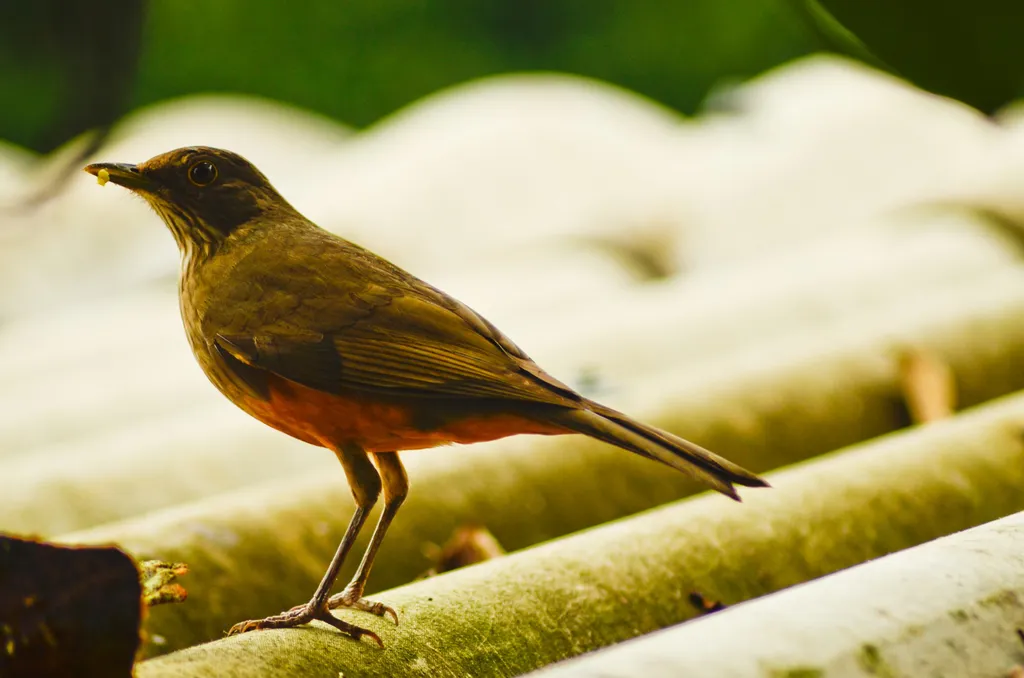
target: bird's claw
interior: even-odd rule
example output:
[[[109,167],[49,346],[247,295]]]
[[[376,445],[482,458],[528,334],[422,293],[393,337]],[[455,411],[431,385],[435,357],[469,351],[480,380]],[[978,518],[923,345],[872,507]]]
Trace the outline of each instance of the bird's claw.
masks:
[[[377,634],[367,629],[348,623],[332,615],[327,607],[318,610],[309,603],[294,607],[286,612],[258,620],[249,620],[235,624],[227,632],[228,636],[245,633],[256,630],[290,628],[307,624],[315,619],[328,624],[357,641],[364,637],[368,637],[383,648],[383,642]]]
[[[379,617],[390,616],[396,626],[399,622],[397,612],[391,607],[379,602],[361,598],[352,599],[343,593],[332,597],[328,601],[328,609],[334,609],[343,608],[354,609],[369,613]]]
[[[390,616],[396,626],[400,623],[395,609],[382,603],[355,596],[350,592],[346,591],[331,597],[327,602],[327,608],[332,610],[341,608],[358,610],[369,613],[379,617]],[[303,609],[306,605],[300,605],[289,610],[289,614]]]

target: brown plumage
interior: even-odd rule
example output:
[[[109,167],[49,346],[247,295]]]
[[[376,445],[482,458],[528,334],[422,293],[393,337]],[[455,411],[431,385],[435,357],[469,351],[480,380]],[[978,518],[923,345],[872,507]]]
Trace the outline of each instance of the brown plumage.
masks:
[[[236,153],[198,146],[175,150],[138,165],[94,164],[85,169],[92,174],[107,171],[110,180],[144,197],[167,223],[183,255],[179,302],[188,339],[203,371],[226,397],[255,418],[298,439],[333,450],[342,463],[358,506],[326,576],[310,602],[280,615],[236,625],[232,631],[293,626],[319,618],[355,637],[377,635],[333,617],[327,610],[344,606],[397,617],[392,609],[361,598],[374,555],[409,486],[396,452],[453,443],[473,443],[523,433],[552,435],[582,433],[683,471],[736,500],[734,485],[765,486],[762,479],[694,444],[587,399],[542,370],[518,346],[470,308],[374,254],[311,223],[283,199],[260,172]],[[383,488],[385,506],[358,571],[344,593],[328,596],[351,544]]]

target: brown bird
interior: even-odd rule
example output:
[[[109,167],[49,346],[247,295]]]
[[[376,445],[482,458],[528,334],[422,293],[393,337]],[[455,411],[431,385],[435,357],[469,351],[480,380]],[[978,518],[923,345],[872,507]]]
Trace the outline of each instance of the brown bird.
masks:
[[[356,639],[377,634],[333,617],[328,610],[345,607],[398,618],[393,609],[362,597],[375,555],[408,490],[408,479],[396,452],[454,443],[475,443],[517,434],[584,434],[685,472],[737,501],[734,485],[765,486],[764,480],[699,446],[585,398],[544,371],[496,327],[462,303],[363,248],[316,226],[291,206],[253,165],[235,153],[206,147],[186,147],[153,158],[140,165],[99,163],[86,166],[85,171],[124,187],[144,198],[168,226],[181,252],[180,308],[188,340],[201,367],[213,384],[238,407],[268,425],[301,440],[332,450],[341,462],[357,506],[327,572],[309,602],[278,615],[234,625],[229,633],[296,626],[321,619]],[[344,560],[383,488],[384,507],[353,581],[338,595],[329,596]]]

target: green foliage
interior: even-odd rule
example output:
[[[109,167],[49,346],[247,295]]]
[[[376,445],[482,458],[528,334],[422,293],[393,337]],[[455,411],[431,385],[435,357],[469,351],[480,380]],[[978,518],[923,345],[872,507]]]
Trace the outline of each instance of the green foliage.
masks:
[[[138,0],[109,0],[103,3],[85,3],[72,0],[35,0],[31,2],[0,2],[0,115],[0,140],[9,140],[36,150],[49,150],[85,130],[109,125],[124,109],[134,77],[145,4]]]
[[[200,91],[247,92],[297,104],[355,125],[366,125],[437,89],[494,73],[530,70],[566,71],[606,80],[640,92],[684,112],[694,112],[710,88],[722,80],[742,79],[816,49],[819,41],[791,8],[777,0],[699,0],[632,3],[613,0],[508,0],[484,2],[465,0],[356,0],[294,4],[235,0],[150,0],[143,35],[138,78],[108,40],[76,46],[77,63],[89,64],[111,82],[124,77],[135,84],[131,107]],[[62,37],[54,38],[49,15],[11,3],[6,29],[0,26],[0,87],[16,105],[0,108],[0,137],[41,149],[51,141],[44,131],[53,125],[54,110],[95,103],[68,99],[70,64],[59,60]],[[118,0],[111,0],[102,7],[82,3],[113,23],[125,9]],[[35,36],[42,49],[14,48],[15,35]],[[48,0],[44,5],[61,5],[69,0]],[[118,28],[127,40],[130,26]]]
[[[357,0],[295,4],[233,0],[150,0],[144,24],[137,0],[110,0],[99,5],[66,0],[0,4],[0,86],[6,105],[0,109],[0,137],[42,151],[91,126],[105,123],[119,112],[174,96],[207,91],[248,92],[296,104],[360,127],[436,90],[489,74],[535,70],[562,71],[598,78],[632,89],[688,114],[694,112],[715,85],[745,79],[791,59],[825,48],[889,69],[929,90],[960,99],[988,113],[1024,93],[1024,40],[1019,39],[1024,7],[1018,0],[977,0],[969,5],[948,0],[714,0],[627,2],[612,0],[434,0]]]
[[[931,91],[959,99],[989,114],[1024,93],[1024,39],[1020,36],[1024,22],[1024,4],[1017,0],[975,0],[968,2],[945,0],[818,0],[823,7],[856,36],[875,56],[888,65],[899,75]],[[793,0],[799,4],[814,5],[816,0]]]
[[[415,99],[452,84],[493,73],[533,69],[568,71],[607,80],[638,91],[684,111],[694,111],[709,88],[721,78],[745,77],[813,49],[815,44],[789,8],[760,0],[624,3],[613,0],[512,1],[498,2],[383,0],[291,6],[233,0],[211,3],[158,0],[152,4],[136,104],[197,90],[242,90],[294,102],[357,125],[366,125]]]

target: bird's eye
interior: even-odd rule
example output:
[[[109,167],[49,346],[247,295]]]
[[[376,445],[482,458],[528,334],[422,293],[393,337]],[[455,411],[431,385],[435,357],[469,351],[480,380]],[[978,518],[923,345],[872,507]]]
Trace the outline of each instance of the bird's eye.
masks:
[[[188,176],[191,182],[196,185],[201,187],[209,185],[215,181],[218,175],[216,166],[210,162],[206,161],[201,161],[192,165],[188,171]]]

